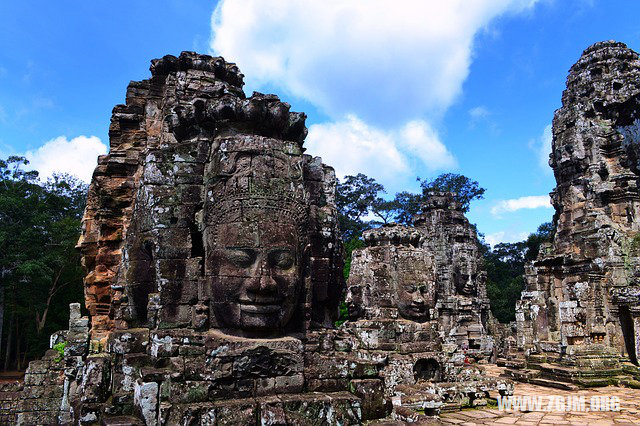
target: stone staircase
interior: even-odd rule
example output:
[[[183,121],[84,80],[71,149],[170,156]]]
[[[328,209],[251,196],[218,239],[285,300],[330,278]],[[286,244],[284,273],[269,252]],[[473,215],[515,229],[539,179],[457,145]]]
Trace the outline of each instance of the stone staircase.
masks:
[[[554,352],[531,354],[527,356],[520,352],[509,353],[505,358],[498,359],[497,364],[506,367],[504,376],[517,381],[561,389],[570,390],[586,387],[598,387],[612,385],[622,385],[632,387],[640,387],[640,368],[621,357],[612,348],[602,345],[584,345],[580,346],[569,346],[563,355]]]

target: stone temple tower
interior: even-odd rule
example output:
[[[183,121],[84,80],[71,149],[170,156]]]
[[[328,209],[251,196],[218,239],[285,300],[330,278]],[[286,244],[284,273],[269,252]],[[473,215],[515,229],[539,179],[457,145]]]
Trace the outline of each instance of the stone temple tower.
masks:
[[[513,366],[533,368],[531,375],[536,376],[541,370],[543,376],[586,385],[604,383],[623,372],[626,360],[637,365],[640,348],[640,192],[638,185],[640,174],[640,64],[639,55],[622,43],[608,41],[594,44],[585,50],[576,64],[571,67],[562,99],[562,107],[556,111],[553,121],[553,142],[550,163],[558,184],[551,194],[555,212],[556,232],[552,243],[543,247],[537,260],[526,267],[526,288],[517,306],[517,347],[528,355],[527,361]],[[564,370],[551,369],[550,364],[557,363],[572,367]],[[637,371],[627,364],[626,373]]]
[[[243,94],[243,76],[235,65],[221,58],[184,51],[179,57],[169,55],[151,62],[151,78],[128,85],[125,104],[115,106],[110,122],[110,154],[99,158],[90,187],[79,246],[87,274],[85,280],[85,304],[89,317],[81,317],[79,304],[73,307],[69,330],[54,335],[51,343],[64,343],[64,354],[49,353],[43,360],[32,362],[11,414],[18,424],[251,424],[267,417],[277,424],[308,424],[311,418],[329,423],[356,424],[362,417],[359,397],[347,391],[349,380],[334,388],[311,386],[316,376],[327,376],[323,369],[311,371],[307,365],[305,343],[309,332],[333,327],[344,282],[335,201],[335,172],[318,158],[304,153],[303,142],[307,132],[304,114],[290,111],[290,106],[274,95]],[[375,370],[354,361],[353,366],[373,377],[367,383],[378,383]],[[349,379],[361,379],[363,373],[347,371]]]

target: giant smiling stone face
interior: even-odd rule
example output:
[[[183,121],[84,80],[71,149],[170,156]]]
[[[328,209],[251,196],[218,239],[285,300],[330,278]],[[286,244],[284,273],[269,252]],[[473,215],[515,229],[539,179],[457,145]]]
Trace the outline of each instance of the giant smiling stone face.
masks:
[[[217,235],[207,254],[207,260],[211,273],[207,282],[211,287],[212,309],[217,321],[222,327],[235,334],[260,335],[276,334],[284,330],[290,322],[298,304],[302,285],[303,248],[301,247],[298,228],[296,224],[285,217],[271,218],[267,212],[254,211],[237,221],[217,224]]]
[[[453,277],[456,290],[458,294],[471,296],[476,295],[477,291],[478,272],[478,268],[474,260],[474,253],[463,252],[454,259]]]
[[[432,258],[425,255],[422,251],[413,249],[400,249],[398,254],[397,267],[397,271],[394,283],[396,303],[399,315],[403,318],[418,322],[426,321],[430,319],[430,311],[435,308],[436,300],[436,281],[435,266]]]
[[[398,312],[403,318],[419,322],[425,321],[429,319],[429,309],[432,308],[434,296],[431,290],[433,286],[426,283],[397,283],[396,287],[397,303]]]

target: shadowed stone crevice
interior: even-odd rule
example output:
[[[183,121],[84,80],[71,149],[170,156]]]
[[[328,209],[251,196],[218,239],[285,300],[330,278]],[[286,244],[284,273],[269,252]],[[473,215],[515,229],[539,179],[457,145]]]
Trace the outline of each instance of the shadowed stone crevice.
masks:
[[[414,377],[416,382],[423,380],[428,381],[432,381],[437,382],[441,380],[441,367],[439,362],[432,358],[427,359],[420,359],[415,362],[413,369]]]

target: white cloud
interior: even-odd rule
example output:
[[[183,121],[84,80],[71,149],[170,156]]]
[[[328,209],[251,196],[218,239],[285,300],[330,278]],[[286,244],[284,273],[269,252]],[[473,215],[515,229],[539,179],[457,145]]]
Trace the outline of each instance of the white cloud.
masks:
[[[406,175],[410,170],[412,161],[420,160],[420,168],[431,171],[456,167],[456,161],[439,139],[437,133],[424,121],[412,121],[395,130],[386,131],[368,125],[354,115],[348,115],[345,119],[337,122],[310,125],[306,145],[311,152],[322,157],[324,162],[333,166],[339,177],[356,174],[361,172],[380,181],[396,180],[398,176]]]
[[[421,1],[399,0],[284,0],[267,2],[262,0],[221,0],[212,14],[212,51],[238,63],[250,88],[273,87],[307,100],[335,119],[341,119],[347,114],[355,114],[366,122],[399,126],[425,114],[436,116],[445,111],[460,93],[471,62],[474,37],[496,18],[507,13],[518,13],[530,8],[539,0],[429,0]]]
[[[89,182],[94,169],[97,163],[97,156],[102,155],[107,153],[107,147],[97,136],[79,136],[69,140],[64,136],[60,136],[47,142],[37,149],[28,151],[23,154],[30,162],[30,167],[35,170],[39,171],[41,179],[45,180],[55,172],[72,174],[86,182]]]
[[[525,240],[529,234],[525,232],[517,232],[515,233],[503,231],[500,231],[495,233],[485,235],[485,239],[486,243],[493,247],[499,243],[513,243]]]
[[[417,158],[422,162],[421,166],[425,167],[430,171],[445,169],[450,169],[456,167],[457,163],[454,157],[440,140],[438,135],[426,122],[419,120],[415,120],[409,122],[403,126],[399,132],[399,137],[396,137],[397,145],[406,149],[411,156]]]
[[[491,212],[494,216],[498,216],[503,213],[508,212],[514,212],[518,210],[525,209],[548,208],[552,208],[549,195],[541,195],[539,196],[528,196],[512,199],[499,201],[491,210]]]
[[[543,171],[547,174],[552,175],[552,170],[549,164],[549,157],[551,153],[552,149],[552,125],[548,124],[544,129],[541,135],[535,140],[531,140],[529,144],[530,148],[536,152],[538,159],[538,164]]]
[[[479,124],[481,123],[487,126],[490,131],[494,132],[498,132],[498,128],[497,124],[490,119],[491,113],[486,107],[482,106],[477,106],[468,110],[469,118],[469,127],[473,129]]]
[[[485,118],[489,116],[490,114],[489,110],[486,107],[482,106],[478,106],[469,110],[469,114],[472,120],[477,120]]]

